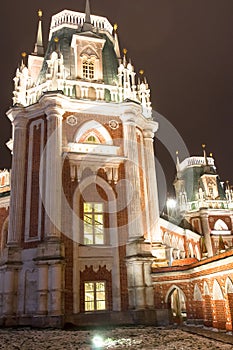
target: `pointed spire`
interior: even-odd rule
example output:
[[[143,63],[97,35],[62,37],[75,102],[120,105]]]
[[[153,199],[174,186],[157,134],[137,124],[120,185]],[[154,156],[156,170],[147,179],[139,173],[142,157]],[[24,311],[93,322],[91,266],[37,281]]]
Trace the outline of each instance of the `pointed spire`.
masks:
[[[42,27],[42,18],[43,14],[42,10],[38,10],[38,15],[39,21],[38,26],[37,37],[37,41],[36,41],[34,50],[33,54],[39,56],[43,56],[44,54],[43,38]]]
[[[86,16],[85,21],[87,23],[91,23],[91,15],[90,8],[90,4],[89,0],[86,0],[86,5],[85,12]]]
[[[27,53],[26,52],[22,52],[21,55],[22,58],[21,63],[20,69],[22,70],[26,65],[26,61]]]
[[[206,152],[206,145],[204,144],[202,144],[204,159],[205,157],[205,165],[208,166],[209,164],[208,165],[208,160]]]
[[[89,0],[86,0],[85,15],[85,20],[82,30],[84,32],[91,31],[91,32],[93,31],[93,27],[91,23],[91,17],[90,4]]]
[[[125,47],[123,50],[124,57],[123,55],[123,63],[126,68],[127,65],[127,57],[126,56],[128,51]]]

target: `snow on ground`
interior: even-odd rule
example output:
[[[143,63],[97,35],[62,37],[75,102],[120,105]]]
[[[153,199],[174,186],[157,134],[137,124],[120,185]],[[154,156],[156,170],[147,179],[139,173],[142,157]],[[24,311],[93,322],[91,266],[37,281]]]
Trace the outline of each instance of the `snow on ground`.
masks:
[[[215,350],[219,349],[224,350],[233,349],[232,345],[205,338],[201,336],[188,333],[181,330],[173,328],[167,329],[159,328],[138,326],[140,327],[105,328],[85,330],[34,330],[29,328],[15,329],[0,329],[0,350],[64,350],[86,350],[109,349],[123,349],[142,350],[146,349],[151,350],[155,349],[164,350],[166,349],[171,350]]]

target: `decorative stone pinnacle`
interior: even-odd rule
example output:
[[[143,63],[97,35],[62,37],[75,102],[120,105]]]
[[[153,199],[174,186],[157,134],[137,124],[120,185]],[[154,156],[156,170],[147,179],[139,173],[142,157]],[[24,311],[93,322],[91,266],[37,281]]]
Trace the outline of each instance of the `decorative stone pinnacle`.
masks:
[[[38,17],[41,19],[43,15],[43,13],[41,9],[39,9],[38,12]]]

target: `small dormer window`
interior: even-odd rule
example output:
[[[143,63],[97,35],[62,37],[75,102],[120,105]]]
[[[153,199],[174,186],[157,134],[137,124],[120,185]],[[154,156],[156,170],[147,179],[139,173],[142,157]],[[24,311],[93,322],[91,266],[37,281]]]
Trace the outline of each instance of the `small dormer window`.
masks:
[[[83,77],[84,79],[88,79],[90,80],[94,79],[94,63],[93,61],[85,60],[83,62]]]
[[[92,135],[90,136],[86,139],[87,144],[88,143],[99,144],[100,142],[97,138],[96,136]]]
[[[209,186],[209,198],[210,196],[213,200],[214,196],[214,190],[212,186]]]

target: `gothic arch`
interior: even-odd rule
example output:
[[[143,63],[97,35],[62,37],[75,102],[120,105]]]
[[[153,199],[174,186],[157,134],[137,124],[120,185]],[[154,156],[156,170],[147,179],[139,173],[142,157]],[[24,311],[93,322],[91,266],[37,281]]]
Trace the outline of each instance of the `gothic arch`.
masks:
[[[173,234],[172,239],[172,248],[178,249],[178,243],[177,239]]]
[[[176,285],[172,285],[169,289],[166,295],[165,300],[166,304],[168,301],[170,296],[174,291],[175,290],[177,289],[178,290],[184,295],[186,301],[186,297],[185,294],[181,288]]]
[[[5,220],[2,227],[0,241],[0,252],[4,251],[3,250],[6,246],[8,238],[8,229],[9,219],[9,215]]]
[[[226,294],[233,293],[233,283],[231,279],[229,278],[231,277],[227,277],[225,287],[225,292]]]
[[[199,286],[196,284],[195,283],[194,290],[194,301],[201,301],[203,300],[201,292]]]
[[[204,281],[204,287],[203,285],[204,289],[204,295],[206,296],[210,295],[210,292],[209,287],[206,281]]]
[[[222,219],[219,219],[215,222],[214,226],[214,230],[219,231],[226,231],[224,230],[228,231],[229,229],[227,225]]]
[[[113,145],[113,141],[111,136],[107,129],[101,124],[99,122],[92,120],[88,120],[90,121],[85,122],[78,130],[75,136],[75,142],[78,143],[83,143],[88,135],[89,133],[96,134],[97,138],[100,139],[101,143],[109,145]]]
[[[74,194],[73,201],[73,239],[76,232],[77,238],[73,240],[81,243],[80,231],[79,226],[80,228],[80,222],[81,220],[77,214],[80,212],[80,201],[82,194],[90,185],[94,184],[99,187],[103,190],[107,197],[108,210],[109,216],[109,223],[108,234],[110,238],[110,244],[116,247],[118,243],[117,238],[117,203],[115,194],[111,186],[102,178],[98,176],[92,175],[82,181],[77,188]]]
[[[184,243],[182,238],[180,238],[179,241],[178,246],[179,250],[184,251]]]
[[[191,257],[191,259],[194,255],[193,246],[191,242],[189,242],[188,249],[188,257]]]
[[[222,290],[217,280],[214,280],[213,286],[213,290],[212,297],[213,295],[213,300],[224,300],[224,298]]]
[[[73,202],[73,238],[77,234],[78,236],[75,242],[80,243],[80,220],[78,213],[80,213],[81,196],[88,187],[94,183],[95,185],[100,187],[104,192],[106,197],[107,207],[107,213],[109,217],[109,225],[104,234],[108,234],[109,242],[107,246],[103,245],[102,249],[109,248],[109,244],[114,248],[124,243],[119,241],[117,223],[117,205],[116,196],[114,191],[107,181],[100,177],[94,175],[90,175],[81,182],[74,193]],[[117,287],[120,283],[120,274],[118,270],[120,266],[117,264],[118,258],[118,249],[112,249],[113,261],[111,270],[112,280],[111,286],[112,290],[111,291],[113,298],[113,308],[119,309],[118,300],[120,300],[120,291]],[[74,301],[74,312],[76,313],[80,312],[80,303],[77,297],[80,289],[80,264],[75,262],[73,269],[73,279]],[[74,248],[73,254],[74,258],[74,261],[78,262],[79,256],[79,249]],[[93,257],[93,259],[97,264],[100,261]]]
[[[195,245],[195,250],[194,248],[195,253],[195,257],[199,260],[201,260],[200,252],[198,247],[199,246]]]
[[[98,59],[98,57],[97,53],[93,47],[89,45],[85,46],[87,47],[84,47],[80,55],[80,57],[85,58],[93,58]]]
[[[169,247],[171,247],[171,242],[170,235],[166,232],[165,231],[163,242],[164,240],[164,244],[165,244]]]
[[[178,287],[174,285],[168,290],[165,300],[170,308],[173,317],[181,319],[187,315],[186,308],[186,297],[184,293],[181,288]]]
[[[88,90],[88,95],[89,99],[94,100],[96,100],[97,96],[96,93],[96,89],[94,87],[90,87]]]

